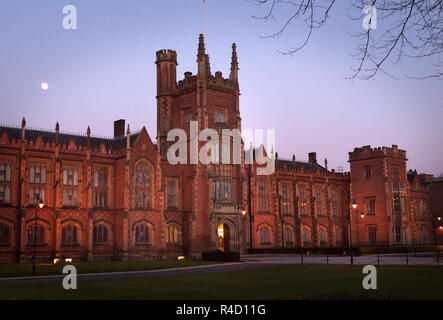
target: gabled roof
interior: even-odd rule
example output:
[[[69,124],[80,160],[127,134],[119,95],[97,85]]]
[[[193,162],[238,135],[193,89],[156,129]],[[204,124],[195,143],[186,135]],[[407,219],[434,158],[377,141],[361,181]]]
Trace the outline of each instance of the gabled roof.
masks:
[[[412,184],[416,178],[421,184],[425,184],[428,182],[425,174],[418,174],[416,170],[414,170],[414,171],[410,169],[407,173],[407,179],[410,184]],[[432,179],[435,180],[435,178]]]
[[[295,161],[295,168],[297,170],[303,169],[306,171],[311,170],[309,171],[314,171],[318,170],[322,172],[330,172],[327,170],[322,166],[317,163],[312,163],[300,161]],[[292,160],[290,160],[278,159],[278,167],[286,166],[289,169],[293,169],[294,163]]]
[[[92,147],[98,147],[103,144],[110,149],[118,149],[126,147],[126,136],[111,138],[90,136],[90,142]],[[38,136],[42,137],[43,141],[53,143],[56,139],[56,135],[55,131],[39,129],[25,129],[25,138],[28,140],[36,140]],[[59,132],[59,144],[64,144],[68,145],[72,140],[77,145],[87,146],[87,136],[82,134],[68,133]],[[9,126],[0,126],[0,133],[6,132],[9,138],[21,139],[21,128]],[[141,130],[130,135],[130,145],[133,146],[137,138],[141,132]]]

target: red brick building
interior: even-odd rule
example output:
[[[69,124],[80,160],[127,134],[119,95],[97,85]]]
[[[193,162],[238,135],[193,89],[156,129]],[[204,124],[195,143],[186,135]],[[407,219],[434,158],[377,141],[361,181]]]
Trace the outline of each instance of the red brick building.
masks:
[[[356,214],[351,214],[352,230],[360,230],[353,234],[352,240],[353,244],[370,245],[394,245],[417,244],[428,244],[432,242],[431,214],[428,197],[429,193],[428,184],[415,172],[407,172],[406,163],[406,151],[398,149],[395,144],[391,147],[373,148],[369,146],[358,148],[349,153],[349,158],[351,174],[351,199],[358,205],[356,209],[350,209]]]
[[[190,137],[194,121],[198,121],[198,131],[211,127],[222,137],[222,129],[241,130],[237,56],[235,43],[232,48],[231,71],[228,78],[224,78],[221,72],[211,73],[209,57],[205,52],[204,39],[200,35],[197,58],[198,73],[185,72],[183,80],[176,81],[177,56],[174,50],[157,51],[157,135],[155,144],[145,128],[133,133],[123,120],[114,121],[114,138],[94,137],[88,127],[85,135],[61,132],[57,122],[55,131],[28,128],[24,118],[21,127],[0,126],[0,262],[29,261],[32,257],[35,237],[38,261],[69,256],[75,260],[134,259],[151,259],[173,257],[178,255],[197,256],[203,251],[219,249],[244,251],[248,248],[293,247],[348,247],[351,233],[353,245],[431,244],[431,215],[428,198],[428,185],[419,175],[406,173],[406,153],[395,146],[372,149],[368,146],[356,149],[349,154],[351,173],[337,173],[318,163],[315,153],[309,153],[309,161],[284,160],[275,155],[275,172],[270,175],[257,175],[257,163],[247,164],[242,143],[239,164],[192,163],[192,150],[204,148],[205,142],[186,139],[186,163],[173,164],[168,161],[168,151],[176,142],[167,138],[171,129],[181,129]],[[46,206],[39,210],[36,199],[41,199]],[[219,158],[223,150],[212,152],[211,157]],[[350,206],[354,199],[358,206],[355,212]],[[235,153],[232,147],[229,153],[232,161]]]
[[[428,176],[422,176],[422,180],[428,183],[429,187],[429,200],[431,209],[432,217],[434,224],[434,229],[436,232],[436,240],[439,245],[443,245],[443,177],[441,176],[437,178]]]

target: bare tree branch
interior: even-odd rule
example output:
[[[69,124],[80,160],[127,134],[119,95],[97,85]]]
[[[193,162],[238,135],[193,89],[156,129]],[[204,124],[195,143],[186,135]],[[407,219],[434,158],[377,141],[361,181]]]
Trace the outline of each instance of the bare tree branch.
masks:
[[[416,79],[434,78],[443,79],[443,0],[349,0],[353,12],[358,14],[351,20],[362,21],[363,17],[363,9],[368,5],[373,6],[377,11],[378,29],[374,34],[371,28],[350,35],[357,40],[356,53],[351,55],[356,61],[356,66],[351,68],[352,72],[351,79],[357,78],[366,79],[373,78],[379,71],[389,75],[388,71],[382,69],[382,66],[391,64],[396,65],[403,59],[427,59],[431,58],[439,63],[432,65],[437,69],[429,74],[410,77]],[[291,1],[275,0],[249,0],[256,5],[266,7],[266,14],[262,16],[254,16],[255,19],[266,21],[271,18],[275,20],[275,15],[280,8],[285,9],[287,13],[290,7],[290,13],[278,31],[261,38],[279,38],[288,28],[291,24],[301,21],[305,23],[307,27],[306,35],[300,44],[287,51],[277,50],[281,53],[293,55],[303,48],[308,44],[315,29],[323,27],[329,19],[332,9],[336,4],[336,0],[295,0]],[[369,25],[372,26],[372,14],[372,10]]]

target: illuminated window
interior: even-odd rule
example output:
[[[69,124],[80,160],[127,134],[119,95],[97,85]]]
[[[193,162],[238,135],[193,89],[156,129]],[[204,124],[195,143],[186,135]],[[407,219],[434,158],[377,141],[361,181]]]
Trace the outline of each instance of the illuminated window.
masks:
[[[308,214],[307,199],[307,188],[303,185],[302,185],[298,187],[299,196],[300,210],[300,215],[306,215]]]
[[[285,214],[291,214],[290,197],[290,189],[288,184],[284,183],[281,187],[282,187],[282,199],[281,197],[282,213]]]
[[[167,227],[167,243],[170,244],[180,244],[181,242],[179,231],[179,227],[177,227],[177,226],[172,224]]]

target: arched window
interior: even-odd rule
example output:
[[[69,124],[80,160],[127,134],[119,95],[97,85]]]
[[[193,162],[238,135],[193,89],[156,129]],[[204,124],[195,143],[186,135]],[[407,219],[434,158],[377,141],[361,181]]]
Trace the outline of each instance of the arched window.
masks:
[[[77,228],[75,225],[69,224],[62,228],[62,245],[70,245],[77,244]]]
[[[179,233],[179,229],[177,226],[173,225],[169,225],[167,229],[168,234],[167,235],[167,243],[170,244],[178,244],[182,241],[180,241]]]
[[[45,201],[46,177],[46,168],[45,170],[46,165],[45,163],[35,162],[30,162],[29,165],[30,169],[29,170],[29,204],[37,204],[39,200]]]
[[[134,175],[135,181],[135,208],[146,208],[150,207],[150,185],[151,187],[150,178],[150,170],[147,164],[142,162],[136,166],[135,171],[135,177]]]
[[[176,206],[176,182],[174,181],[168,181],[167,186],[167,197],[168,208],[175,208]]]
[[[341,237],[341,233],[340,229],[336,228],[335,231],[335,245],[336,247],[340,247],[342,244]]]
[[[319,228],[319,242],[320,246],[323,246],[327,244],[327,239],[326,230],[323,228]]]
[[[315,190],[315,199],[317,210],[317,216],[322,216],[324,215],[323,208],[323,195],[322,189],[321,187],[317,187]]]
[[[309,246],[311,243],[311,234],[309,229],[305,227],[305,228],[301,229],[303,230],[302,232],[303,242],[304,246]]]
[[[269,228],[262,226],[259,230],[259,240],[260,244],[269,244],[271,243],[270,238],[270,233]]]
[[[260,178],[262,179],[258,179],[258,207],[259,211],[267,211],[268,209],[268,189],[267,182],[266,178]]]
[[[9,185],[4,185],[0,184],[0,203],[10,203],[10,189]]]
[[[285,241],[286,245],[291,246],[294,244],[293,241],[293,232],[291,228],[290,227],[286,227],[285,230]]]
[[[136,226],[135,231],[135,239],[136,243],[149,243],[150,241],[149,233],[149,229],[147,225],[143,224],[140,224]]]
[[[102,224],[97,224],[99,225],[95,225],[93,231],[93,239],[94,243],[107,243],[108,239],[108,231],[106,226]]]
[[[428,242],[428,236],[427,225],[422,225],[421,228],[421,236],[422,244],[427,244]]]
[[[97,208],[104,208],[108,206],[107,200],[108,198],[108,169],[103,167],[95,167],[93,175],[93,206]]]
[[[73,165],[63,165],[63,203],[64,206],[77,206],[77,199],[78,177],[78,167]]]
[[[308,215],[308,206],[307,201],[308,193],[307,189],[305,185],[300,185],[299,187],[298,185],[299,200],[300,208],[299,209],[300,215],[305,216],[303,215]]]
[[[10,160],[4,160],[0,159],[0,203],[10,203],[11,201],[10,193],[11,187],[11,173],[12,161]]]
[[[39,245],[45,244],[45,230],[43,226],[39,224],[37,225],[36,240],[36,244],[41,244]],[[33,226],[29,226],[27,230],[27,243],[29,244],[33,244],[34,242],[35,232],[34,234],[35,228],[34,224]]]
[[[339,215],[338,197],[338,194],[336,190],[333,190],[331,196],[331,200],[332,214],[334,217],[338,217]]]
[[[217,203],[231,203],[231,196],[232,182],[231,180],[227,178],[222,178],[224,179],[218,179],[214,181],[213,186],[213,201]]]
[[[0,224],[0,243],[1,245],[10,244],[10,229],[8,225],[1,223]]]
[[[283,183],[281,186],[281,196],[282,194],[281,201],[282,213],[285,214],[291,214],[290,197],[290,188],[288,183]]]

